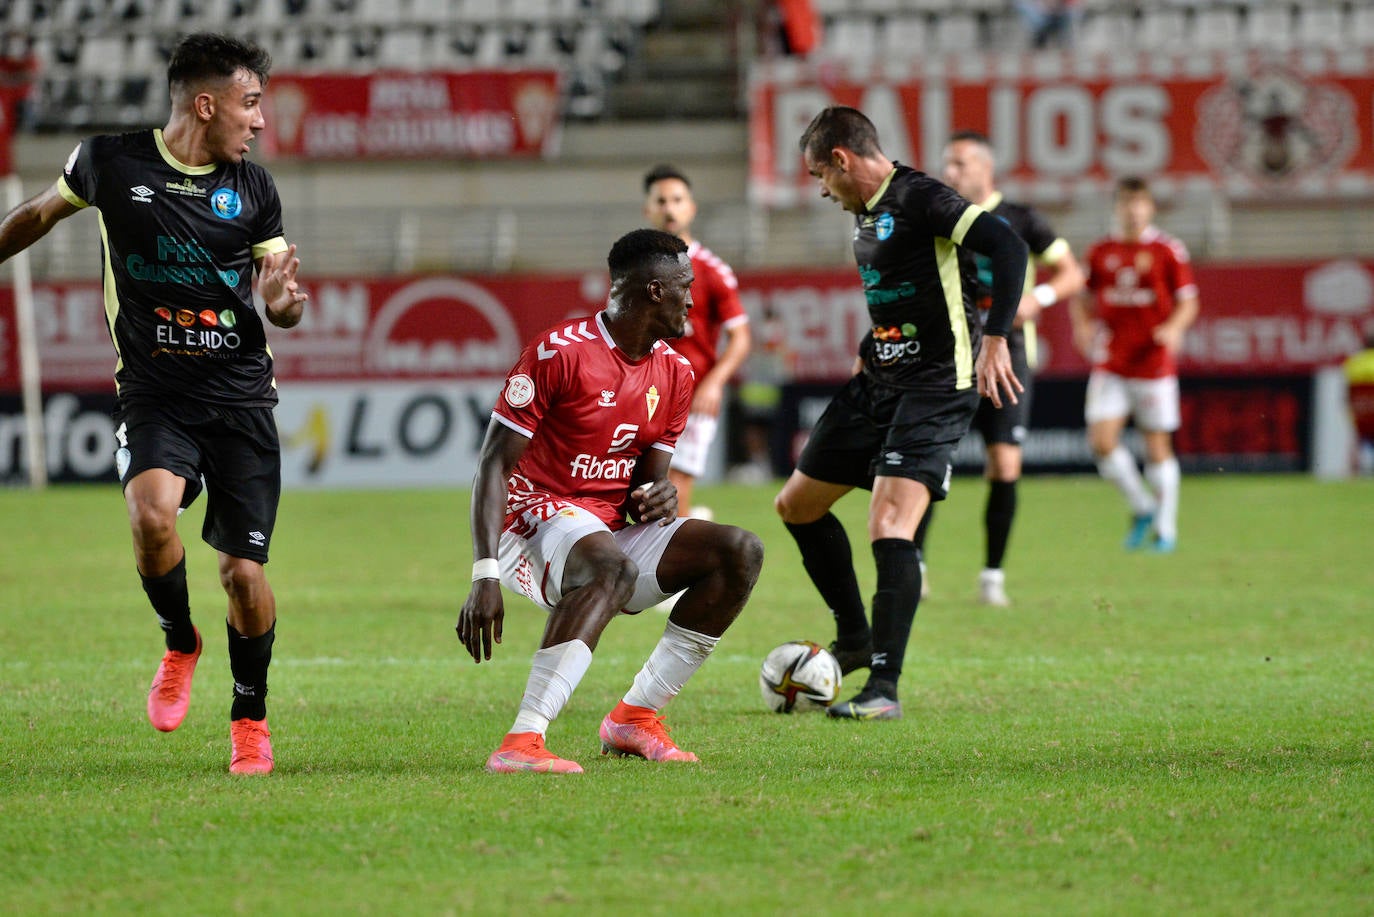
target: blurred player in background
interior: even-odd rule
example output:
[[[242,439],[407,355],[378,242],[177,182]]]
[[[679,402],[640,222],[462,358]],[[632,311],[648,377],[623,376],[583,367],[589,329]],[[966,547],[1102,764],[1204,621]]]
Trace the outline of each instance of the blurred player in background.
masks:
[[[1366,329],[1364,340],[1364,349],[1353,354],[1343,363],[1342,369],[1346,380],[1348,402],[1352,424],[1355,435],[1352,458],[1352,470],[1358,473],[1369,473],[1374,471],[1374,325]]]
[[[982,434],[986,448],[985,476],[989,484],[984,514],[985,565],[979,576],[980,602],[994,606],[1009,606],[1002,566],[1017,507],[1017,484],[1022,472],[1022,445],[1029,424],[1034,371],[1037,361],[1036,321],[1042,310],[1082,290],[1084,275],[1066,240],[1057,235],[1043,216],[1030,207],[1007,201],[995,187],[993,150],[987,136],[970,130],[953,134],[943,153],[943,179],[961,195],[1007,223],[1028,245],[1031,261],[1011,334],[1008,339],[1014,372],[1025,388],[1018,401],[997,406],[988,398],[982,398],[972,426]],[[991,261],[985,256],[973,253],[977,272],[974,298],[983,319],[991,302]],[[921,524],[915,540],[922,557],[922,587],[928,582],[925,574],[924,539],[934,514],[932,507]],[[1045,283],[1035,284],[1036,266],[1045,266],[1050,271]]]
[[[230,37],[203,33],[183,38],[167,64],[172,110],[165,128],[87,138],[74,150],[55,186],[13,210],[0,225],[0,262],[36,242],[60,220],[92,205],[100,212],[107,317],[117,356],[116,462],[129,514],[138,573],[165,634],[166,651],[148,695],[147,714],[157,730],[174,731],[188,710],[192,678],[203,644],[191,621],[183,544],[176,529],[178,515],[206,486],[208,498],[202,538],[218,551],[220,580],[228,596],[227,633],[234,688],[231,709],[231,773],[262,774],[274,767],[265,704],[276,617],[275,598],[264,574],[280,496],[280,447],[272,409],[278,400],[264,328],[254,305],[252,280],[255,269],[268,321],[285,329],[299,323],[307,296],[297,287],[295,247],[285,243],[277,190],[266,170],[244,159],[265,125],[260,104],[272,61],[262,48]]]
[[[922,584],[913,536],[929,505],[947,495],[954,449],[967,430],[983,394],[1000,407],[1003,393],[1014,402],[1020,386],[1014,374],[1007,338],[1023,291],[1028,248],[1009,226],[932,177],[890,160],[882,153],[873,123],[858,110],[837,106],[820,111],[803,134],[800,143],[807,170],[818,182],[820,193],[855,215],[853,247],[872,323],[871,333],[861,341],[855,374],[832,399],[810,435],[794,471],[775,500],[776,509],[799,546],[805,568],[836,619],[837,639],[832,646],[844,672],[869,665],[870,678],[855,698],[828,707],[830,716],[859,719],[893,719],[901,717],[897,686]],[[870,625],[859,590],[847,534],[830,507],[855,486],[872,490],[867,528],[878,575]],[[991,303],[985,323],[974,315],[972,262],[958,256],[962,246],[991,258]]]
[[[680,513],[692,516],[693,482],[705,472],[710,450],[715,439],[726,386],[747,358],[752,344],[748,319],[739,300],[737,279],[731,267],[691,236],[691,228],[697,209],[687,177],[671,165],[657,165],[644,176],[644,214],[652,227],[673,234],[687,243],[695,278],[692,294],[694,305],[682,336],[671,341],[671,346],[689,360],[696,378],[691,411],[671,463],[670,479],[677,488]],[[710,511],[700,506],[698,516],[710,519]]]
[[[1087,252],[1087,289],[1070,301],[1076,346],[1093,362],[1086,395],[1085,412],[1089,439],[1101,476],[1118,486],[1133,512],[1124,546],[1130,551],[1144,547],[1163,554],[1176,550],[1180,471],[1172,446],[1172,434],[1180,425],[1180,401],[1176,359],[1185,333],[1197,317],[1200,300],[1185,245],[1153,226],[1157,207],[1146,181],[1129,176],[1118,181],[1113,199],[1117,233],[1095,243]],[[1132,416],[1143,436],[1146,455],[1143,480],[1133,456],[1120,441],[1125,425]]]
[[[659,642],[623,699],[600,724],[602,753],[637,756],[656,761],[697,761],[669,738],[659,713],[704,661],[742,609],[758,577],[764,551],[758,537],[742,529],[679,516],[675,490],[667,475],[673,448],[687,420],[694,384],[689,364],[662,340],[680,336],[692,307],[693,269],[685,242],[665,232],[643,228],[618,239],[608,255],[612,291],[605,310],[578,322],[576,335],[541,336],[528,345],[509,374],[486,434],[472,493],[473,583],[455,630],[478,664],[501,642],[504,613],[501,583],[550,612],[514,724],[485,766],[491,772],[581,772],[581,766],[546,750],[544,736],[587,670],[601,634],[617,614],[638,612],[683,589]]]

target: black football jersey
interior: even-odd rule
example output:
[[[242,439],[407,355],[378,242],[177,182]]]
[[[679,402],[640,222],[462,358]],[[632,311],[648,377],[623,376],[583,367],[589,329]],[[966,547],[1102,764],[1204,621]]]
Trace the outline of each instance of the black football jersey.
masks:
[[[1067,247],[1067,242],[1059,238],[1043,215],[1031,207],[1008,201],[998,191],[981,206],[1008,224],[1028,245],[1030,261],[1026,275],[1025,288],[1028,292],[1035,284],[1037,263],[1053,263]],[[987,256],[969,251],[975,265],[976,275],[975,301],[980,321],[985,320],[991,300],[991,261]],[[1032,369],[1036,364],[1036,331],[1034,322],[1027,322],[1014,328],[1007,339],[1013,351],[1023,350]]]
[[[930,391],[964,390],[974,386],[973,361],[982,335],[972,298],[973,262],[959,245],[972,222],[983,211],[931,176],[899,164],[856,219],[853,247],[873,329],[859,345],[864,370],[879,381],[897,388]]]
[[[259,165],[246,161],[192,167],[178,162],[166,148],[159,129],[87,138],[72,152],[56,188],[75,207],[95,206],[101,226],[106,321],[118,356],[115,379],[121,401],[185,398],[213,404],[258,407],[276,404],[271,355],[252,295],[254,260],[264,254],[286,251],[279,197],[270,175]]]

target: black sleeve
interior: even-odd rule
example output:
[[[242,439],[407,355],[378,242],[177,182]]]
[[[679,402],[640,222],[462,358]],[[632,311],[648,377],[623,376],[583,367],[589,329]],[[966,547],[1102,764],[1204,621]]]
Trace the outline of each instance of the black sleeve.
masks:
[[[985,212],[978,215],[968,229],[961,244],[973,251],[988,257],[991,262],[992,280],[991,301],[984,327],[984,334],[1006,337],[1010,332],[1024,288],[1025,276],[1028,265],[1028,246],[1003,220]]]

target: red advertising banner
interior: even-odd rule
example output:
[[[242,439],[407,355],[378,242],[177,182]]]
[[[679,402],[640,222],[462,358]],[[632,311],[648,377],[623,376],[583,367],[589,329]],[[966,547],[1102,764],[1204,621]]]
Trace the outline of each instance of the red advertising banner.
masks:
[[[1128,174],[1150,177],[1162,195],[1214,187],[1236,198],[1304,198],[1374,194],[1374,49],[1335,51],[1309,49],[1301,52],[1193,53],[1183,56],[1129,52],[1111,56],[968,55],[857,70],[785,60],[757,64],[751,76],[751,192],[759,203],[783,208],[813,201],[818,193],[802,165],[796,141],[815,113],[829,104],[859,107],[875,121],[886,154],[927,171],[937,170],[942,147],[951,132],[967,128],[987,133],[996,148],[1002,187],[1012,199],[1058,200]]]
[[[600,274],[479,277],[436,276],[328,280],[305,284],[312,297],[299,326],[288,331],[269,329],[278,379],[307,382],[405,382],[425,380],[470,381],[502,377],[527,339],[565,317],[590,315],[604,304],[608,281]],[[1374,261],[1197,265],[1202,314],[1184,344],[1182,375],[1233,377],[1305,375],[1360,349],[1363,331],[1374,328]],[[757,351],[780,359],[766,361],[796,381],[828,381],[847,376],[868,320],[856,273],[846,268],[821,271],[741,271],[741,297],[754,322]],[[44,386],[49,391],[110,391],[115,363],[98,282],[37,284],[35,301]],[[1073,348],[1067,313],[1057,305],[1039,323],[1042,378],[1082,378],[1089,368]],[[19,390],[19,373],[12,292],[0,289],[0,392]]]
[[[557,150],[562,115],[561,76],[554,70],[446,72],[383,72],[368,74],[274,75],[267,88],[264,106],[268,126],[263,145],[272,156],[323,159],[485,158],[553,155]]]

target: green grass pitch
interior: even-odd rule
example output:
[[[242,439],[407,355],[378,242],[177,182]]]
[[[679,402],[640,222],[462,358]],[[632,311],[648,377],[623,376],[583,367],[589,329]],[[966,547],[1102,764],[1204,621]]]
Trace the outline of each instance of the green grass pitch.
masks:
[[[904,721],[860,724],[766,713],[757,688],[757,666],[768,649],[789,638],[832,639],[831,625],[770,505],[776,487],[701,487],[699,501],[763,536],[769,554],[752,601],[713,657],[666,712],[676,739],[703,759],[696,767],[601,758],[595,731],[661,633],[661,614],[616,620],[570,705],[549,732],[549,747],[587,767],[585,776],[488,776],[481,765],[512,721],[544,615],[509,595],[505,641],[489,665],[465,658],[452,630],[469,578],[467,495],[463,490],[286,494],[269,569],[281,613],[269,704],[278,771],[264,780],[227,775],[229,682],[213,553],[199,541],[201,503],[184,516],[194,616],[207,638],[188,719],[178,732],[159,735],[146,722],[143,700],[160,652],[160,633],[136,581],[121,496],[108,486],[0,493],[0,911],[18,914],[485,914],[550,913],[1371,914],[1374,891],[1374,483],[1222,475],[1184,479],[1180,551],[1172,557],[1124,554],[1124,507],[1109,486],[1091,478],[1027,479],[1007,567],[1012,609],[988,609],[973,603],[981,552],[982,484],[960,477],[930,536],[932,597],[920,607],[902,681]],[[865,494],[841,502],[866,594],[874,581],[863,532]]]

